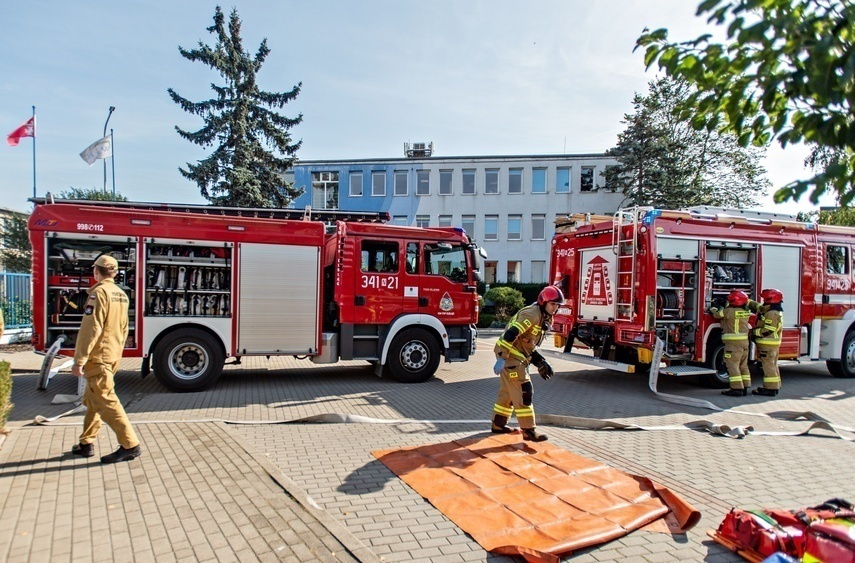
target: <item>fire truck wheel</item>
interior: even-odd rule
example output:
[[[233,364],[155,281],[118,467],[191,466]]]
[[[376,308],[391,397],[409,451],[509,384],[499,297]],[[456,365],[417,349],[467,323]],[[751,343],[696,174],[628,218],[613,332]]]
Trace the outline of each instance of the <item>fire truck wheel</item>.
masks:
[[[411,328],[404,330],[395,337],[390,347],[386,365],[392,377],[403,383],[418,383],[430,379],[435,373],[438,367],[440,359],[440,350],[435,336],[427,330],[416,328]]]
[[[214,383],[221,375],[225,360],[222,348],[215,339],[203,331],[191,329],[180,329],[166,336],[156,347],[153,358],[155,375],[164,386],[175,391],[198,391]]]
[[[706,366],[717,371],[713,374],[706,374],[701,376],[703,384],[709,387],[716,388],[725,388],[729,387],[729,378],[724,360],[724,345],[719,342],[709,345],[707,357]]]
[[[834,377],[847,378],[851,378],[855,377],[855,331],[850,331],[845,335],[842,347],[841,360],[839,363],[840,368],[839,371],[828,369]]]

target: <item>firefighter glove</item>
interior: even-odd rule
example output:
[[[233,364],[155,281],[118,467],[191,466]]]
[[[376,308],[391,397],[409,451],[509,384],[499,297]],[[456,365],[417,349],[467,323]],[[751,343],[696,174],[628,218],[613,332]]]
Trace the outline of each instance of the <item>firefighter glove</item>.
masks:
[[[542,360],[542,363],[539,365],[537,367],[538,372],[543,379],[546,380],[550,379],[554,374],[553,370],[546,360]]]
[[[496,360],[496,361],[494,365],[493,370],[496,375],[500,375],[504,368],[506,362],[504,358],[500,357]]]

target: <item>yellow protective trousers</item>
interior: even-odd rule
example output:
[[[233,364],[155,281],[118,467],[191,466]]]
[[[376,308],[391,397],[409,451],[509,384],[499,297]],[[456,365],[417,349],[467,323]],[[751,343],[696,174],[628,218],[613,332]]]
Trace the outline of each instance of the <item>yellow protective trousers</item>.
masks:
[[[129,449],[139,445],[139,441],[128,419],[125,411],[114,389],[114,374],[118,366],[118,362],[111,364],[87,364],[84,368],[86,387],[83,394],[82,402],[87,408],[84,419],[83,430],[79,440],[81,444],[90,444],[94,442],[101,427],[103,420],[114,432],[120,445],[125,448]]]
[[[746,389],[750,387],[751,383],[751,378],[748,366],[749,344],[747,338],[744,340],[726,340],[724,343],[724,358],[728,373],[729,379],[729,384],[731,389]]]
[[[530,429],[535,428],[535,416],[532,404],[532,386],[527,371],[527,365],[513,358],[508,360],[500,376],[500,386],[497,399],[494,408],[494,413],[509,418],[515,413],[520,429]]]

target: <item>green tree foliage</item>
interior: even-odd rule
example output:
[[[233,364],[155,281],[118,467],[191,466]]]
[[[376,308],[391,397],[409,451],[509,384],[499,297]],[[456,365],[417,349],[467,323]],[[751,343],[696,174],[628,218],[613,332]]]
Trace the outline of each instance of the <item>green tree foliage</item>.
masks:
[[[61,199],[104,201],[113,201],[124,202],[129,201],[127,197],[118,192],[109,192],[102,189],[94,188],[80,188],[70,187],[69,189],[59,193],[57,197]]]
[[[811,188],[810,200],[815,203],[826,190],[836,191],[842,204],[847,206],[855,197],[855,123],[852,118],[855,98],[855,2],[836,0],[702,0],[696,14],[708,16],[708,23],[726,26],[726,41],[714,42],[710,33],[682,43],[668,42],[668,29],[647,30],[638,38],[637,46],[645,49],[645,64],[649,67],[656,64],[670,76],[685,80],[698,89],[689,98],[692,125],[698,129],[718,130],[735,134],[741,146],[764,146],[775,138],[783,146],[792,143],[805,142],[841,152],[842,159],[810,178],[791,183],[775,192],[775,200],[797,199]]]
[[[685,83],[665,78],[649,82],[649,92],[645,97],[637,94],[633,98],[634,113],[625,116],[626,129],[618,136],[618,145],[606,152],[617,159],[617,165],[608,167],[604,175],[607,186],[622,190],[628,203],[671,209],[699,205],[745,207],[757,204],[756,196],[764,194],[770,185],[764,176],[766,170],[759,164],[765,150],[753,147],[740,147],[734,135],[711,130],[696,130],[684,116],[683,105],[693,92]]]
[[[2,247],[1,254],[5,272],[29,273],[31,269],[32,248],[29,239],[27,224],[28,216],[21,214],[14,214],[4,218],[2,232]]]
[[[227,29],[223,12],[217,5],[213,25],[206,30],[216,36],[216,44],[212,47],[199,42],[198,48],[189,50],[179,47],[180,54],[188,60],[201,62],[219,73],[225,81],[224,85],[210,85],[216,95],[213,99],[193,103],[169,88],[168,94],[184,111],[201,117],[205,125],[197,131],[191,132],[175,127],[181,137],[203,147],[217,146],[208,157],[179,170],[181,174],[199,186],[202,196],[217,205],[245,207],[286,207],[303,192],[284,180],[283,174],[293,166],[301,141],[293,143],[288,130],[302,121],[302,114],[295,118],[287,118],[274,111],[296,98],[300,91],[301,82],[285,94],[262,91],[257,84],[257,75],[270,51],[265,38],[254,57],[244,49],[241,36],[241,21],[235,8],[230,14]]]
[[[496,319],[502,322],[507,322],[525,303],[524,297],[520,291],[506,286],[492,288],[485,293],[484,300],[494,303],[496,314]]]

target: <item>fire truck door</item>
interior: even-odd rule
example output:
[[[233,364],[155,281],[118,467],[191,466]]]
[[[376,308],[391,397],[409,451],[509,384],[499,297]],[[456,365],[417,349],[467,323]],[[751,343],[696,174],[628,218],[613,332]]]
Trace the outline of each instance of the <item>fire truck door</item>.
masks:
[[[829,241],[823,243],[822,254],[825,264],[822,288],[822,298],[819,307],[818,315],[824,317],[841,317],[851,306],[851,295],[853,287],[852,256],[852,250],[847,243]]]
[[[468,269],[466,259],[466,248],[460,244],[439,242],[423,244],[422,261],[422,274],[420,278],[419,299],[419,312],[437,317],[444,322],[465,322],[472,318],[474,303],[473,294],[466,289],[468,285]]]
[[[380,240],[365,238],[360,241],[360,270],[354,278],[355,282],[354,292],[355,302],[353,322],[357,324],[388,324],[404,310],[403,268],[400,262],[401,242],[397,240]]]

